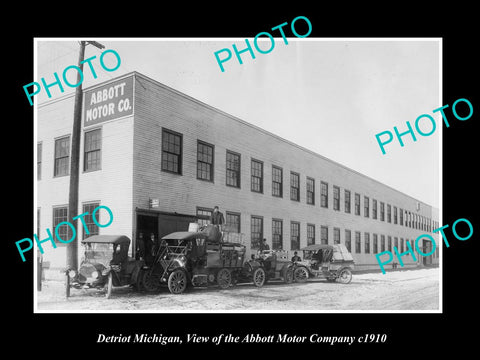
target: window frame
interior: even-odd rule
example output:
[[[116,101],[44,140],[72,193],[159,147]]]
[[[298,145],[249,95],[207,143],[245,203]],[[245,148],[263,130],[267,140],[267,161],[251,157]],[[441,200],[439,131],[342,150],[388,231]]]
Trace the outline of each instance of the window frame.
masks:
[[[264,184],[263,186],[264,178],[264,162],[253,158],[251,158],[251,168],[250,166],[251,174],[250,180],[251,184],[251,191],[254,192],[263,194],[264,190]],[[254,175],[254,170],[258,172],[258,169],[254,169],[254,164],[259,165],[260,165],[260,176]],[[254,178],[259,180],[259,185],[260,189],[259,190],[255,189],[254,188]]]
[[[215,153],[215,145],[197,139],[197,150],[196,173],[196,177],[198,180],[210,182],[214,183],[214,179]],[[199,148],[201,146],[211,149],[212,153],[211,155],[212,159],[211,163],[199,159],[199,153],[200,155]],[[203,169],[199,169],[199,165],[200,164],[205,164],[210,167],[210,171],[208,172],[210,179],[199,177],[199,170],[202,174],[203,173]],[[206,156],[208,157],[208,153]]]
[[[321,225],[320,228],[320,244],[324,244],[328,245],[328,226],[325,225]],[[324,236],[325,234],[325,238]]]
[[[290,249],[293,250],[299,250],[300,248],[300,233],[301,235],[300,226],[300,222],[296,221],[291,221],[290,224]],[[296,246],[294,246],[294,236],[293,230],[296,228],[298,230],[298,234],[296,236],[299,238],[295,241],[297,241]]]
[[[351,213],[351,191],[346,189],[344,189],[344,193],[345,199],[344,203],[345,207],[345,213]],[[347,205],[348,202],[348,207]],[[347,195],[348,193],[348,197]]]
[[[315,205],[315,179],[307,176],[306,181],[306,203],[310,205]],[[310,186],[310,190],[309,188]]]
[[[102,127],[97,128],[85,130],[84,131],[83,164],[83,172],[85,173],[102,170],[102,147],[103,143],[102,134]],[[92,133],[94,132],[99,132],[99,147],[93,150],[86,150],[87,148],[87,135]],[[98,152],[99,154],[98,156],[99,158],[97,167],[87,169],[87,165],[88,163],[87,159],[87,155],[92,153],[94,152]]]
[[[228,222],[229,217],[238,217],[238,226],[237,233],[241,233],[241,213],[232,211],[226,211],[225,214],[225,226],[227,226],[231,228],[232,224]]]
[[[315,224],[309,223],[307,223],[307,246],[315,244],[316,230]],[[312,228],[313,230],[313,237],[312,234]],[[314,241],[311,241],[312,240]]]
[[[253,215],[251,215],[250,222],[250,233],[251,237],[250,238],[250,248],[253,250],[258,250],[262,241],[264,237],[264,220],[263,216]],[[254,220],[259,220],[260,222],[260,233],[259,237],[258,242],[256,245],[256,247],[254,246],[253,237],[254,232],[253,231],[254,224]]]
[[[328,208],[328,182],[322,181],[320,183],[320,206],[324,208]]]
[[[280,167],[275,165],[272,165],[272,196],[276,197],[283,198],[283,168]],[[280,173],[280,182],[276,181],[277,178],[278,180],[278,174],[275,174],[275,170],[279,171]],[[279,194],[275,194],[277,186],[274,184],[278,184],[278,188]]]
[[[283,220],[281,219],[273,218],[272,221],[272,250],[279,250],[283,249]],[[278,224],[280,225],[279,230],[280,228],[280,232],[279,235],[276,231],[277,229],[275,225],[279,225]],[[278,235],[279,239],[275,237],[277,237]]]
[[[65,135],[54,139],[54,164],[53,168],[54,172],[53,177],[55,178],[59,177],[68,176],[70,175],[71,150],[71,142],[70,135]],[[63,156],[57,157],[57,142],[61,141],[63,140],[67,140],[68,142],[68,154],[67,156]],[[61,160],[59,159],[67,159],[66,173],[62,173],[60,174],[58,173],[58,169],[57,160]]]
[[[334,184],[332,188],[333,190],[333,210],[336,211],[340,211],[340,200],[341,202],[340,195],[340,187],[335,185]]]
[[[161,150],[161,171],[177,175],[183,175],[183,134],[166,128],[162,127]],[[179,146],[180,150],[179,154],[177,154],[168,150],[165,150],[164,145],[165,147],[165,134],[171,135],[180,139],[180,143]],[[172,155],[177,157],[177,171],[171,170],[164,167],[165,163],[169,163],[166,158],[166,154]]]
[[[290,200],[300,202],[300,174],[296,172],[290,171]],[[294,186],[294,184],[293,180],[296,176],[297,180],[297,187]],[[296,198],[291,197],[293,196],[292,191],[293,191],[296,190]]]
[[[354,196],[354,214],[358,216],[361,216],[361,196],[359,193],[355,193]],[[357,200],[358,198],[358,202],[357,204]]]
[[[227,186],[240,189],[241,187],[241,154],[227,149],[226,152],[226,161],[225,165],[226,173],[226,186]],[[229,168],[229,163],[232,163],[231,159],[229,162],[229,155],[236,157],[238,157],[238,170],[236,169]],[[235,184],[229,184],[229,180],[233,177],[229,177],[229,173],[232,173],[237,174],[237,180],[238,184],[234,185]]]

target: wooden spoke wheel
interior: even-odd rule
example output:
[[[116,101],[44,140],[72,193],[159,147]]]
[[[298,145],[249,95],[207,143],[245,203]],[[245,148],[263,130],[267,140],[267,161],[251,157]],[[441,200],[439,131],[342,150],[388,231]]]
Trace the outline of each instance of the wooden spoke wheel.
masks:
[[[158,279],[158,276],[153,275],[151,271],[149,270],[144,270],[141,275],[140,278],[140,285],[145,291],[150,292],[154,292],[159,290],[160,286]]]
[[[343,284],[347,284],[351,282],[352,278],[352,273],[350,269],[348,268],[344,268],[339,272],[338,281]]]
[[[176,269],[169,275],[168,282],[168,287],[169,291],[173,294],[180,294],[184,292],[187,287],[187,277],[185,271],[181,269]]]
[[[229,269],[223,268],[217,273],[217,284],[221,287],[219,288],[225,289],[229,288],[232,282],[232,275]]]
[[[257,287],[261,287],[265,284],[266,278],[266,274],[263,268],[259,268],[255,269],[252,276],[254,285]]]
[[[309,277],[309,275],[308,271],[305,267],[301,266],[299,267],[297,267],[294,271],[294,278],[295,282],[303,283],[307,281]]]

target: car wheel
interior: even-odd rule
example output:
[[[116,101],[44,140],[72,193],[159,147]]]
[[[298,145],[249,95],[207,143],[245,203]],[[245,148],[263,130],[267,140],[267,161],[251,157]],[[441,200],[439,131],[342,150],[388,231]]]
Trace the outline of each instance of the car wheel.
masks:
[[[65,294],[66,298],[69,298],[70,296],[70,277],[68,273],[69,272],[66,272],[65,277]]]
[[[187,286],[187,278],[186,274],[183,270],[179,269],[175,269],[169,276],[168,281],[168,287],[169,291],[173,294],[179,294],[184,292]]]
[[[259,268],[255,269],[252,276],[254,285],[257,287],[261,287],[265,284],[266,280],[266,274],[263,268]]]
[[[289,267],[284,270],[284,275],[283,275],[285,283],[290,284],[293,282],[293,271],[292,267]]]
[[[232,276],[230,271],[228,269],[224,268],[222,268],[217,274],[217,284],[221,287],[219,288],[225,289],[229,288],[232,280]]]
[[[309,275],[308,271],[305,267],[301,266],[302,267],[297,267],[294,271],[294,278],[295,282],[303,283],[306,282],[309,277]]]
[[[352,278],[352,273],[350,269],[348,268],[343,268],[339,273],[338,279],[340,283],[345,284],[347,284],[351,282]]]
[[[106,286],[106,298],[109,299],[111,297],[113,285],[113,276],[112,272],[109,272],[108,277],[107,283]]]
[[[148,292],[155,292],[159,290],[159,285],[157,276],[153,275],[151,271],[149,270],[145,270],[147,271],[142,271],[142,274],[140,280],[141,285],[144,290]]]

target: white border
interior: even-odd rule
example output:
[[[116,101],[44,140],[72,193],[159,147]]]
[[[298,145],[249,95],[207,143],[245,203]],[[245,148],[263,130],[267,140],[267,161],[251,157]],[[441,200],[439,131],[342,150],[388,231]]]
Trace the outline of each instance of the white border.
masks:
[[[246,313],[310,314],[333,313],[381,313],[443,313],[443,248],[442,243],[443,239],[439,235],[438,247],[439,245],[439,309],[435,310],[320,310],[215,310],[101,310],[39,310],[37,304],[37,266],[36,257],[37,245],[35,241],[33,258],[34,264],[34,279],[33,283],[34,299],[34,313],[66,313],[70,314],[81,313],[161,313],[167,314],[172,313],[192,314],[225,313],[239,314]],[[437,41],[439,45],[439,104],[443,104],[443,37],[431,37],[411,38],[407,37],[355,38],[297,38],[285,37],[290,41],[324,41],[328,42],[357,41]],[[245,40],[239,37],[217,38],[124,38],[96,37],[89,40],[98,41],[143,41],[147,42],[154,41],[230,41]],[[34,105],[34,161],[33,165],[34,183],[34,233],[36,233],[37,221],[37,171],[36,167],[37,159],[37,142],[38,106],[35,100]],[[439,197],[439,226],[443,226],[442,220],[443,216],[443,200],[442,196],[443,182],[442,150],[443,146],[443,126],[439,126]],[[33,38],[34,54],[34,79],[38,78],[37,67],[38,53],[38,41],[77,41],[86,39],[77,37],[69,38],[57,38]],[[274,37],[276,41],[281,41],[282,37]],[[92,88],[98,85],[93,85]]]

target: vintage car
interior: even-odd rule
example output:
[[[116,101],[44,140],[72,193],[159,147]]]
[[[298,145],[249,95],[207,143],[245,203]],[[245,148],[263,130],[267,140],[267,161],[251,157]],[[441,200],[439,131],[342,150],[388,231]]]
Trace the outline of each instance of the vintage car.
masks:
[[[105,288],[107,298],[111,297],[113,286],[119,286],[132,285],[138,288],[144,261],[140,260],[136,260],[128,256],[130,240],[127,236],[119,235],[95,235],[82,240],[82,244],[84,247],[84,254],[79,269],[66,269],[66,297],[70,297],[70,288]]]
[[[338,280],[340,283],[347,284],[351,282],[352,278],[352,271],[354,267],[353,257],[346,247],[342,244],[327,245],[323,244],[314,244],[301,249],[303,253],[302,261],[295,262],[295,268],[293,273],[295,282],[305,282],[310,277],[326,278],[327,281],[334,282]]]
[[[265,271],[265,282],[270,281],[280,280],[286,283],[292,283],[294,274],[294,265],[288,258],[288,253],[283,250],[264,250],[258,252],[256,257],[248,262],[252,269],[261,268]]]
[[[256,267],[249,269],[243,267],[246,248],[244,244],[224,242],[222,238],[211,238],[208,232],[199,231],[195,232],[188,231],[170,233],[163,237],[156,252],[154,260],[143,273],[142,282],[143,288],[148,291],[155,291],[165,284],[173,295],[183,293],[189,285],[196,287],[217,285],[224,290],[239,281],[252,281],[257,286],[262,286],[265,279],[264,271]]]

